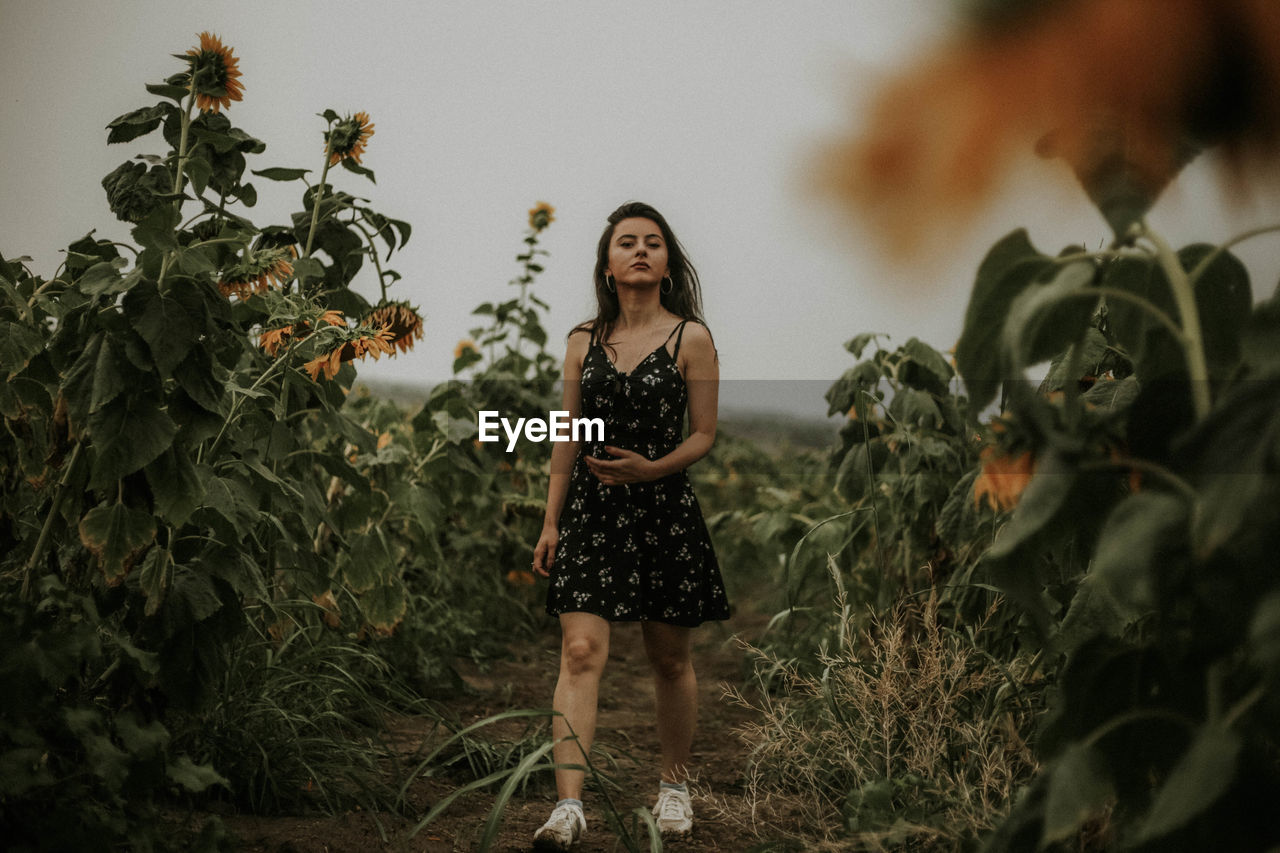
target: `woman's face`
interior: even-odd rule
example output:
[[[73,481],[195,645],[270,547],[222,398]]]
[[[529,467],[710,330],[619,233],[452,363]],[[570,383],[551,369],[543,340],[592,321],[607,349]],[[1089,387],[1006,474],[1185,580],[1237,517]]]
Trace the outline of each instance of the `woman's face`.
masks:
[[[619,285],[639,286],[658,285],[668,273],[668,251],[666,242],[658,225],[650,219],[637,217],[620,220],[614,228],[608,252],[608,271]]]

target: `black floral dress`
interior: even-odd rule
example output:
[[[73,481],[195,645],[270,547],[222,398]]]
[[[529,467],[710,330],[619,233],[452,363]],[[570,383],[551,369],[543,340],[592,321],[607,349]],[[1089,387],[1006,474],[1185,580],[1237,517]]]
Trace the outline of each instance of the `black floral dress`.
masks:
[[[687,405],[687,388],[676,362],[685,322],[680,323],[664,343],[628,373],[619,372],[593,334],[581,371],[581,417],[604,419],[604,442],[584,442],[573,467],[566,501],[559,520],[559,537],[546,609],[548,613],[589,612],[612,621],[649,620],[693,627],[704,621],[728,619],[729,608],[720,571],[704,520],[685,470],[648,482],[606,487],[587,469],[583,454],[609,459],[603,445],[625,448],[657,460],[683,441],[683,420]],[[666,349],[671,337],[675,337],[674,354]]]

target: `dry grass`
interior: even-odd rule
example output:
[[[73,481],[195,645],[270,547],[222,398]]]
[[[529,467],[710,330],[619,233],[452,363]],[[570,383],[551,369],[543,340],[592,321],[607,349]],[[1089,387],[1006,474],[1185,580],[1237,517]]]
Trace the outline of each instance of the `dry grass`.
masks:
[[[756,700],[731,689],[731,699],[758,712],[759,718],[738,731],[752,749],[748,780],[752,827],[761,838],[801,840],[807,850],[951,849],[991,828],[1008,811],[1015,788],[1032,776],[1037,766],[1022,733],[1029,730],[1035,703],[1022,685],[1029,667],[1023,660],[1005,666],[984,653],[973,640],[984,628],[980,624],[964,635],[939,624],[936,595],[922,602],[901,602],[887,614],[869,617],[861,631],[841,591],[837,601],[840,645],[833,653],[821,654],[822,676],[810,677],[765,652],[747,646],[757,659],[757,672],[782,673],[783,689],[773,696],[766,688]]]

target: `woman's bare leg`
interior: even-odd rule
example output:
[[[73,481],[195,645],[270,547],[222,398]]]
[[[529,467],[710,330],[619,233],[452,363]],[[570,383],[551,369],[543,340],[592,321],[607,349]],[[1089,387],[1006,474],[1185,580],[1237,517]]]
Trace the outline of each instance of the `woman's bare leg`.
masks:
[[[610,631],[609,621],[590,613],[572,612],[559,615],[562,633],[561,665],[552,707],[562,715],[553,718],[552,729],[556,744],[552,753],[557,764],[584,764],[584,754],[589,754],[596,726],[599,682],[607,659]],[[555,772],[559,799],[581,799],[585,771],[559,768]],[[570,725],[578,740],[563,741],[570,735]]]
[[[646,652],[654,673],[659,738],[662,752],[662,780],[673,783],[685,782],[688,774],[691,749],[697,713],[697,684],[691,657],[691,629],[658,622],[644,621],[642,627]]]

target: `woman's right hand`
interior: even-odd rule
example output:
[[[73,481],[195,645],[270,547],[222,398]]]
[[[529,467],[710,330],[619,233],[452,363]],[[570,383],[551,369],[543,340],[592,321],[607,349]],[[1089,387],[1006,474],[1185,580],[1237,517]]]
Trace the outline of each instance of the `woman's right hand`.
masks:
[[[545,526],[535,547],[532,567],[535,572],[545,577],[549,577],[549,570],[554,566],[556,549],[558,544],[559,535],[556,527]]]

